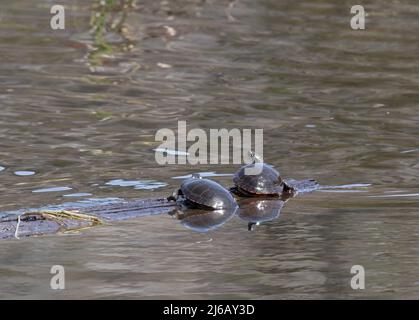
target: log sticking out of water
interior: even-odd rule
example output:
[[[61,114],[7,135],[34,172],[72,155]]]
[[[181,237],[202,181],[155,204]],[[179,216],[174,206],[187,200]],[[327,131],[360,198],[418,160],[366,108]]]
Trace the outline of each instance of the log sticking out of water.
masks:
[[[49,210],[43,209],[35,210],[31,210],[21,215],[10,215],[0,218],[0,239],[24,237],[58,233],[86,228],[111,221],[116,221],[145,216],[161,214],[166,214],[173,210],[175,204],[164,199],[158,198],[156,199],[141,199],[126,201],[103,205],[99,204],[84,207],[64,208],[60,210]]]

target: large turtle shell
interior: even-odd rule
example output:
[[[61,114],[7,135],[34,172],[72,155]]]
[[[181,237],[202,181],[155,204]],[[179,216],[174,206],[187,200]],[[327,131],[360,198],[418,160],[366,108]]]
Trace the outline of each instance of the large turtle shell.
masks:
[[[246,191],[253,194],[269,195],[278,194],[282,192],[282,180],[278,171],[277,171],[271,166],[264,163],[259,163],[257,164],[249,164],[242,167],[236,172],[233,179],[234,183],[237,187]],[[244,171],[248,168],[252,168],[256,165],[262,165],[262,172],[257,175],[246,175]]]
[[[220,209],[235,208],[237,204],[234,198],[229,191],[219,184],[211,180],[207,179],[198,178],[192,177],[193,178],[186,179],[181,185],[180,189],[185,198],[190,201],[197,204],[211,208],[216,209]]]

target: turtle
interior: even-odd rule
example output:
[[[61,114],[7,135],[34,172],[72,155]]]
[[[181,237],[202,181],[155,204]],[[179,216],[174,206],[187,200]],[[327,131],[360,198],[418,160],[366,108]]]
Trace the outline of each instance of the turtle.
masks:
[[[289,198],[300,192],[306,192],[315,190],[318,186],[318,183],[312,179],[298,181],[293,179],[283,180],[279,172],[270,165],[263,162],[254,162],[258,158],[253,157],[253,163],[242,166],[235,174],[233,180],[235,186],[229,189],[235,195],[242,197],[256,197],[260,196],[265,197],[276,197]],[[249,174],[248,169],[257,169],[258,174]]]
[[[244,198],[239,203],[239,208],[236,213],[239,218],[247,222],[248,222],[248,230],[250,231],[254,230],[254,227],[264,222],[270,221],[278,218],[284,205],[286,201],[280,200],[276,198]]]
[[[169,201],[176,201],[181,207],[210,210],[233,209],[237,207],[236,201],[229,191],[216,182],[208,179],[204,179],[198,174],[193,174],[192,177],[183,181],[179,189],[173,193],[174,194],[166,199]]]
[[[259,163],[255,164],[249,164],[241,167],[235,174],[233,180],[235,186],[229,190],[235,194],[242,197],[255,197],[259,196],[270,197],[278,197],[284,195],[291,195],[295,192],[294,188],[286,183],[281,177],[278,171],[271,166],[265,163]],[[259,174],[254,175],[246,174],[246,170],[254,168],[256,166],[260,166],[261,169]]]

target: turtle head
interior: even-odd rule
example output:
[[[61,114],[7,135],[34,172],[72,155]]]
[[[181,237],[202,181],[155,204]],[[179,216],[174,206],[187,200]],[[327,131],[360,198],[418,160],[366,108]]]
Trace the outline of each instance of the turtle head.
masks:
[[[201,175],[198,173],[193,173],[191,177],[195,179],[202,179]]]
[[[296,193],[296,192],[295,188],[294,188],[288,184],[286,183],[288,182],[283,181],[282,184],[283,190],[283,194],[285,194],[292,195]]]

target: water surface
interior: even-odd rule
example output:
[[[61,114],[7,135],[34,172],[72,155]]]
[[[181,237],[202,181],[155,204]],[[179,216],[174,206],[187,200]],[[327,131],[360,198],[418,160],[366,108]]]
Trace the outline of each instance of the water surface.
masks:
[[[264,159],[281,169],[284,176],[297,179],[314,178],[324,185],[362,184],[355,193],[339,189],[312,193],[289,201],[277,219],[260,225],[252,232],[247,232],[247,223],[235,217],[216,230],[204,235],[187,229],[170,216],[143,217],[70,234],[6,241],[0,243],[0,298],[299,298],[419,298],[419,186],[418,138],[419,46],[417,36],[419,5],[414,0],[394,1],[377,0],[367,5],[367,31],[353,31],[349,26],[351,1],[310,1],[240,0],[229,6],[230,1],[144,1],[126,14],[124,34],[109,30],[100,41],[90,31],[90,16],[96,13],[89,1],[60,1],[67,6],[66,30],[52,31],[49,26],[51,1],[15,0],[0,3],[0,211],[64,203],[69,195],[96,198],[133,198],[167,196],[180,184],[178,178],[196,172],[216,172],[215,180],[229,187],[236,165],[158,166],[152,150],[160,148],[153,135],[160,128],[177,129],[177,120],[186,120],[189,128],[264,128]],[[50,267],[59,263],[66,268],[67,289],[60,292],[49,289]],[[366,290],[356,292],[350,288],[350,268],[358,263],[366,269]],[[29,170],[37,174],[16,176],[15,172]]]

